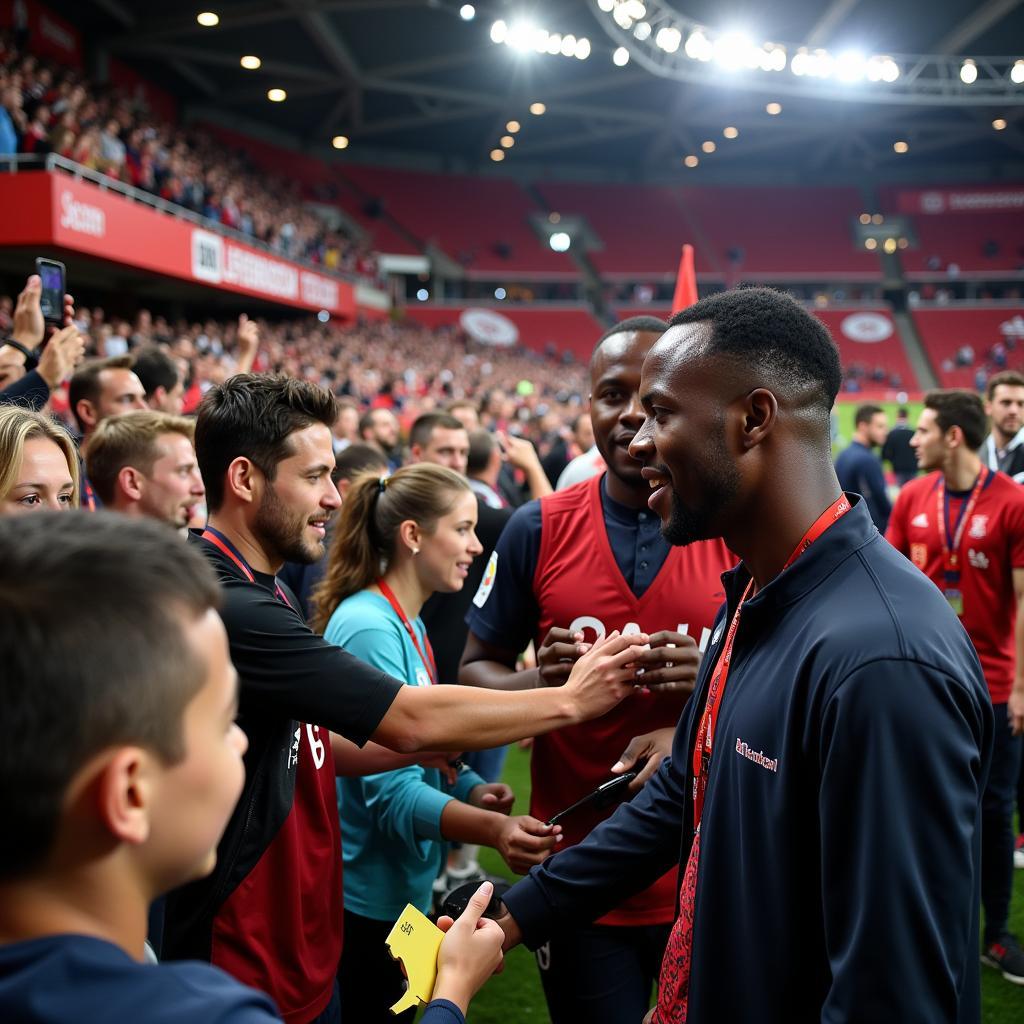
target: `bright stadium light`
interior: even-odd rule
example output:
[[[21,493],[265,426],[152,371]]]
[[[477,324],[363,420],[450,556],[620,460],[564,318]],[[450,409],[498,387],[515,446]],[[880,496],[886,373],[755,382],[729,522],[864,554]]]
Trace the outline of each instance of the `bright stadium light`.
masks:
[[[500,140],[500,144],[502,148],[507,149],[512,148],[516,142],[512,135],[503,135]]]
[[[502,162],[505,158],[505,151],[497,148],[490,151],[490,159],[495,162]]]
[[[419,301],[424,302],[429,299],[429,291],[425,288],[419,288],[416,293],[416,297]]]
[[[1024,83],[1024,60],[1017,60],[1011,69],[1010,74],[1011,81],[1015,84],[1020,84]]]
[[[993,129],[999,131],[1006,129],[1007,125],[1007,121],[1002,118],[998,118],[992,121],[992,125]]]
[[[208,11],[197,13],[196,19],[199,25],[206,27],[214,27],[219,24],[219,15],[214,12]]]
[[[893,150],[898,154],[906,154],[909,150],[909,144],[903,140],[899,140],[893,143]]]
[[[328,310],[322,309],[317,313],[317,320],[321,323],[325,323],[329,322],[330,318],[330,314]]]
[[[343,135],[338,135],[332,138],[332,146],[338,150],[342,150],[348,148],[350,141],[348,137]]]
[[[714,153],[717,147],[715,142],[711,140],[707,140],[703,142],[701,147],[704,153],[709,154]]]
[[[598,6],[604,13],[610,13],[615,6],[616,0],[598,0]]]
[[[578,60],[585,60],[591,55],[591,45],[589,39],[585,38],[577,39],[574,55]]]
[[[766,113],[772,116],[776,116],[782,113],[782,105],[777,102],[769,102],[766,106]]]
[[[689,58],[703,62],[709,61],[714,57],[715,51],[713,46],[704,33],[698,29],[689,35],[685,44],[684,51]]]
[[[619,67],[623,67],[627,65],[630,59],[630,54],[627,48],[619,46],[613,53],[612,59],[615,66]]]
[[[535,102],[530,105],[529,110],[532,115],[537,116],[543,115],[546,111],[546,107],[544,103],[540,102]]]
[[[688,168],[696,168],[699,164],[699,158],[693,154],[689,154],[684,159],[683,163]]]
[[[520,131],[521,127],[520,122],[515,120],[511,120],[507,122],[506,127],[507,132],[514,134]]]
[[[571,243],[571,239],[568,233],[559,231],[552,233],[549,238],[549,244],[552,250],[556,252],[566,252],[570,247]]]
[[[872,251],[876,249],[878,244],[876,239],[872,237],[865,238],[864,244],[865,248]]]
[[[648,22],[639,22],[632,33],[637,40],[642,42],[647,40],[651,36],[652,28]]]
[[[277,103],[282,102],[288,97],[285,89],[281,88],[273,88],[267,91],[267,97],[269,101]]]
[[[490,31],[490,37],[493,43],[500,44],[506,41],[508,31],[508,26],[504,20],[498,19],[492,25]]]
[[[459,12],[462,19],[466,21],[470,21],[474,19],[476,14],[476,8],[471,4],[466,3],[462,6]]]
[[[976,63],[971,59],[966,59],[963,63],[960,69],[960,78],[963,83],[969,85],[974,83],[977,79],[978,75],[978,71]]]
[[[258,70],[261,66],[261,60],[258,56],[252,55],[245,55],[240,58],[240,63],[241,67],[247,70]]]
[[[507,295],[506,289],[500,286],[495,289],[494,294],[495,299],[500,300],[504,300]]]
[[[734,71],[746,67],[751,67],[752,60],[755,67],[757,60],[755,48],[747,35],[739,32],[727,32],[718,38],[714,45],[714,56],[717,63],[727,70]]]
[[[734,126],[726,126],[723,131],[723,136],[727,139],[733,140],[737,138],[739,134],[739,130]]]
[[[864,55],[855,51],[847,51],[840,54],[835,60],[835,70],[837,78],[841,81],[847,83],[855,83],[865,77],[867,69]]]
[[[668,53],[676,53],[682,43],[682,36],[680,30],[674,26],[667,26],[660,29],[655,38],[655,43],[659,48]]]

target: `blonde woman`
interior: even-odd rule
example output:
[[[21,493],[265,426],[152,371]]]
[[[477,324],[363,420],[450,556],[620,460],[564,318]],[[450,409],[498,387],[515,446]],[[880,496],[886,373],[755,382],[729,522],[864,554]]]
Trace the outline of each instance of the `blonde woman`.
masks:
[[[465,768],[449,787],[437,769],[413,766],[357,778],[338,779],[339,805],[343,842],[346,941],[340,969],[342,1018],[368,1024],[396,1019],[387,1013],[402,991],[402,973],[386,952],[384,939],[407,902],[426,912],[432,901],[432,883],[446,859],[446,839],[494,846],[513,870],[524,872],[543,859],[554,846],[557,832],[530,816],[507,817],[514,795],[504,784],[489,784]],[[389,478],[364,473],[351,484],[334,534],[327,571],[314,596],[314,625],[329,641],[412,686],[429,686],[440,681],[420,610],[432,593],[460,591],[471,563],[483,550],[475,534],[477,502],[464,477],[436,465],[420,464],[401,469]]]
[[[68,433],[47,415],[15,406],[0,407],[0,514],[7,515],[50,509],[65,510],[79,505],[79,462],[76,446]]]

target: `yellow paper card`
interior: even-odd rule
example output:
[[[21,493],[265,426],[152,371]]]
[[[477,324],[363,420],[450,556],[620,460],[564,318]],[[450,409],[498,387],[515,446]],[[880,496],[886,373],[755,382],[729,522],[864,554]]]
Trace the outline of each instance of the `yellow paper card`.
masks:
[[[389,1009],[396,1015],[419,1004],[429,1003],[436,979],[438,953],[444,933],[416,908],[409,903],[385,940],[391,957],[402,963],[408,982],[408,988],[399,1001]]]

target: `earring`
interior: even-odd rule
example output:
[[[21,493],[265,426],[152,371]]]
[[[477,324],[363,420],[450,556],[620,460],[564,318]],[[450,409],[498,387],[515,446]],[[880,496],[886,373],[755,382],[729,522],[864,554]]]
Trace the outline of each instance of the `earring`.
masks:
[[[420,553],[420,549],[418,548],[413,548],[412,550],[412,554],[414,555],[418,555]]]

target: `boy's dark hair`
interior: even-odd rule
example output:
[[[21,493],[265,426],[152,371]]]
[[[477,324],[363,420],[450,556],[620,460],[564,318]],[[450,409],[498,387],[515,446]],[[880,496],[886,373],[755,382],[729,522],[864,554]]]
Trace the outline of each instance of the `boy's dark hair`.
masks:
[[[924,396],[924,407],[935,411],[937,424],[944,433],[954,426],[961,428],[966,443],[971,450],[977,450],[981,446],[988,431],[988,422],[980,396],[970,391],[962,389],[931,390]]]
[[[376,446],[363,443],[352,443],[336,456],[336,465],[331,478],[336,484],[343,480],[351,480],[361,473],[371,470],[387,471],[388,467],[387,460]]]
[[[826,327],[788,295],[768,288],[743,288],[714,294],[673,315],[668,323],[673,327],[683,324],[708,323],[710,330],[704,344],[708,354],[726,356],[753,368],[763,375],[765,383],[795,395],[811,391],[810,403],[827,419],[841,386],[842,372],[838,351]]]
[[[106,369],[131,369],[134,361],[129,354],[102,359],[96,359],[85,362],[73,373],[68,386],[68,402],[80,431],[84,433],[85,425],[79,417],[77,410],[78,402],[84,399],[96,404],[101,396],[100,374]]]
[[[993,399],[996,388],[1000,386],[1010,386],[1019,387],[1024,386],[1024,375],[1014,370],[1006,370],[998,373],[989,378],[986,385],[986,398],[989,402]]]
[[[855,427],[864,424],[870,424],[873,418],[878,414],[884,412],[883,408],[874,404],[864,404],[856,408],[854,422]]]
[[[68,785],[80,768],[103,750],[120,745],[139,745],[172,765],[184,756],[183,713],[206,679],[206,664],[184,635],[183,624],[219,606],[219,587],[205,559],[156,521],[128,519],[111,513],[69,511],[0,518],[0,658],[4,666],[0,679],[0,790],[4,795],[4,825],[0,832],[0,880],[24,876],[45,863],[57,833]]]
[[[197,460],[206,490],[208,510],[217,512],[223,503],[226,471],[235,458],[245,457],[258,467],[270,482],[274,481],[278,464],[293,453],[289,435],[319,423],[331,428],[336,420],[336,399],[330,391],[310,382],[280,375],[256,374],[238,374],[207,391],[199,407],[195,433]]]
[[[495,438],[489,431],[482,429],[474,431],[469,434],[469,447],[466,472],[469,477],[477,476],[485,470],[491,458],[496,442]]]
[[[179,374],[177,365],[170,355],[162,348],[156,345],[152,345],[139,350],[133,359],[132,368],[142,384],[147,397],[153,396],[158,387],[163,387],[166,392],[172,391],[179,382]]]
[[[450,430],[465,430],[464,424],[448,412],[429,412],[421,415],[414,421],[409,434],[409,446],[417,445],[423,447],[429,444],[434,430],[439,428]]]

